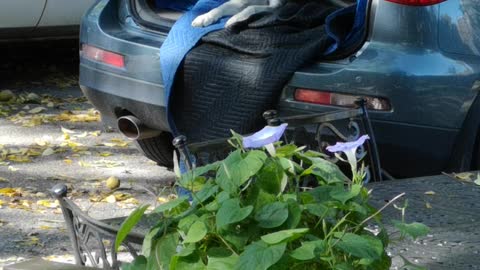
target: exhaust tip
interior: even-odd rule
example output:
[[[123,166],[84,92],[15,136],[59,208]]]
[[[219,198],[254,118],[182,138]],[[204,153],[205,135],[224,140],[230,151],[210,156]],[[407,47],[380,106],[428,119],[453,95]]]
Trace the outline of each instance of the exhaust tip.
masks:
[[[143,124],[141,120],[136,117],[132,115],[122,116],[122,117],[118,118],[117,123],[119,131],[128,138],[132,140],[140,140],[155,137],[161,134],[162,131],[149,128]]]
[[[134,140],[135,140],[139,139],[141,131],[140,132],[140,127],[141,123],[139,119],[135,117],[131,116],[123,116],[118,119],[118,127],[120,132],[128,138]]]

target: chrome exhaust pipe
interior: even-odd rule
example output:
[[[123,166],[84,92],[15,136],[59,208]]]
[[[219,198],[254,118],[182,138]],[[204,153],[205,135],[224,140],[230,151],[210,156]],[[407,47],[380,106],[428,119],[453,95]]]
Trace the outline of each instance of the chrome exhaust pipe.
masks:
[[[138,140],[150,138],[158,136],[161,132],[161,131],[149,128],[142,123],[140,119],[132,115],[122,116],[122,117],[118,118],[117,123],[119,131],[128,138],[132,140]]]

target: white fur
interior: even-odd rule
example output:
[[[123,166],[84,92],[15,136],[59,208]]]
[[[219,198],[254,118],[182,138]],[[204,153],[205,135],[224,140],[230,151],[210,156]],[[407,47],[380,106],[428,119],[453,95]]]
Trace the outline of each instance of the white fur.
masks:
[[[205,14],[199,16],[192,21],[192,26],[197,27],[204,27],[217,22],[220,18],[233,15],[226,23],[226,28],[238,22],[243,21],[247,19],[251,16],[262,12],[266,12],[271,11],[283,5],[287,0],[231,0],[227,2]]]

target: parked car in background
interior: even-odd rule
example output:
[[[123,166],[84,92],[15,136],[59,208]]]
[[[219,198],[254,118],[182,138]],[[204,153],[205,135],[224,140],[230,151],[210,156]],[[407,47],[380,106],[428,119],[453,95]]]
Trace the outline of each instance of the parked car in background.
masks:
[[[335,108],[352,106],[357,97],[366,96],[383,166],[392,175],[401,177],[434,174],[447,170],[480,169],[480,99],[478,95],[480,88],[480,0],[369,0],[363,37],[355,50],[347,53],[340,59],[329,61],[319,61],[296,72],[284,89],[277,107],[281,115],[289,115],[327,111]],[[114,125],[119,117],[133,114],[142,125],[161,131],[159,136],[138,140],[138,146],[150,158],[163,165],[171,165],[171,152],[169,129],[160,67],[159,50],[169,30],[181,13],[173,11],[156,9],[152,0],[100,0],[88,12],[82,21],[80,39],[81,45],[80,82],[83,92],[100,111],[106,121]]]
[[[88,8],[94,4],[97,0],[81,0],[77,1],[67,0],[2,0],[0,3],[0,41],[7,41],[19,39],[41,39],[64,38],[78,38],[79,26],[82,16]]]

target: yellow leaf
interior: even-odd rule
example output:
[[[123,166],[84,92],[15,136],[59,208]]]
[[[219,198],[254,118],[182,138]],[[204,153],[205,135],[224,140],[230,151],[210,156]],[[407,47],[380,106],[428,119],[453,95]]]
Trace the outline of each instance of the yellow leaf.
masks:
[[[425,205],[427,209],[431,209],[432,207],[430,203],[428,202],[427,201]]]
[[[433,191],[427,191],[423,194],[428,195],[434,195],[437,194]]]
[[[50,143],[46,141],[41,139],[36,139],[34,140],[37,145],[41,146],[45,146],[49,144]]]
[[[55,153],[55,149],[54,151],[52,148],[48,148],[43,151],[42,156],[47,156],[51,155]]]
[[[87,132],[83,132],[83,133],[77,135],[73,135],[78,138],[82,138],[86,137],[88,133]]]
[[[37,107],[35,108],[28,111],[28,112],[32,114],[37,114],[46,110],[48,110],[44,107]]]
[[[83,167],[92,167],[92,164],[82,161],[79,161],[78,164]]]
[[[20,191],[19,193],[19,189],[15,188],[0,188],[0,195],[3,195],[9,197],[17,197],[22,195]]]
[[[117,193],[115,194],[114,194],[116,201],[123,201],[129,198],[131,198],[131,195],[129,194],[121,193]]]
[[[110,152],[101,152],[97,155],[104,157],[112,156],[113,154]]]
[[[48,208],[55,208],[59,207],[59,202],[56,200],[39,200],[35,203],[39,206],[42,206]]]
[[[19,169],[12,166],[8,166],[8,170],[14,172],[18,171]]]
[[[0,200],[0,207],[6,204],[6,202],[2,200]]]
[[[456,173],[453,174],[456,179],[463,181],[470,182],[472,181],[471,176],[472,178],[473,174],[468,172],[463,172],[465,173],[460,173],[456,174]]]
[[[136,199],[132,197],[130,198],[129,198],[123,201],[123,203],[130,204],[134,204],[138,205],[139,203],[140,202]]]
[[[75,134],[76,132],[72,130],[62,127],[61,128],[62,133],[67,134]]]
[[[6,183],[10,182],[8,179],[1,177],[0,178],[0,182],[8,182]]]
[[[63,160],[66,164],[71,165],[73,161],[70,159],[65,159]]]
[[[41,225],[40,224],[39,229],[44,230],[51,230],[56,228],[54,227],[53,227],[46,225]]]
[[[109,203],[114,203],[118,200],[116,200],[116,196],[115,195],[111,195],[107,197],[104,199],[104,200]]]
[[[91,132],[87,133],[92,136],[97,137],[101,134],[101,131],[99,130]]]

